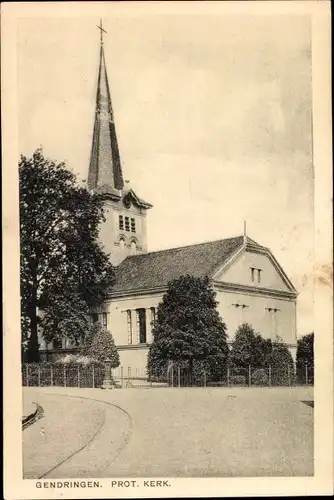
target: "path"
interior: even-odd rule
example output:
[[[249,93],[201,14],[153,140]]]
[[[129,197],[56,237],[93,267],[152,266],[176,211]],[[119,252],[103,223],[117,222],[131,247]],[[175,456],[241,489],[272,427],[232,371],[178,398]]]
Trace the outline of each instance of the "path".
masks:
[[[37,470],[32,464],[37,462],[42,449],[50,462],[56,463],[70,451],[76,449],[91,437],[97,428],[101,427],[97,437],[81,452],[45,477],[203,477],[305,476],[313,474],[313,408],[302,401],[313,401],[313,392],[311,388],[296,388],[184,389],[121,389],[110,391],[87,389],[66,389],[68,395],[97,399],[103,402],[60,396],[64,389],[57,388],[29,389],[38,393],[36,402],[47,408],[45,418],[25,431],[25,470],[32,474]],[[43,441],[37,428],[43,420],[50,445]],[[33,456],[27,452],[33,428],[36,452]],[[54,448],[57,435],[61,440]]]

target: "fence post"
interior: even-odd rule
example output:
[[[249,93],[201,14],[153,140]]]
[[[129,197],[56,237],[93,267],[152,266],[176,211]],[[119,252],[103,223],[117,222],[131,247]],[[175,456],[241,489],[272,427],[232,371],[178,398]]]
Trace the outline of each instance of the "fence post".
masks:
[[[305,367],[305,382],[307,386],[308,384],[308,366],[306,362]]]
[[[250,388],[251,385],[251,365],[249,365],[248,372],[249,383],[248,384]]]
[[[42,386],[41,385],[41,368],[39,363],[38,365],[38,387]]]
[[[288,382],[289,388],[291,386],[290,373],[290,366],[288,363]]]
[[[174,387],[174,366],[172,366],[171,373],[171,377],[172,387]]]
[[[92,387],[95,388],[95,367],[93,363],[92,366]]]
[[[52,388],[53,384],[53,366],[51,363],[50,368],[50,385]]]
[[[121,366],[121,385],[123,388],[124,379],[123,370],[123,366]]]
[[[227,367],[227,387],[231,386],[230,385],[230,369],[228,365]]]
[[[178,387],[180,387],[181,386],[180,381],[180,366],[178,366]]]
[[[206,372],[204,369],[204,387],[206,387]]]
[[[26,364],[26,384],[28,388],[29,385],[29,364]]]
[[[63,374],[64,378],[63,383],[64,381],[64,387],[66,387],[66,366],[64,363]]]
[[[80,366],[78,363],[78,388],[80,388]]]
[[[270,364],[268,368],[269,372],[268,379],[269,385],[271,388],[271,366]]]

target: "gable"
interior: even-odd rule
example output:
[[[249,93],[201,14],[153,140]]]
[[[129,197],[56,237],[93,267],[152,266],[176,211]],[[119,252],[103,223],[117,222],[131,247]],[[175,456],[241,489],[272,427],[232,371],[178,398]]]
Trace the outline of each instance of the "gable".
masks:
[[[140,208],[144,208],[148,209],[153,207],[152,206],[151,204],[139,198],[133,190],[134,189],[130,189],[124,194],[122,202],[125,208],[129,209],[133,205]]]
[[[260,288],[265,288],[275,290],[291,292],[295,292],[294,288],[274,258],[269,251],[263,252],[247,250],[246,248],[229,266],[217,273],[214,277],[215,281],[224,282]]]

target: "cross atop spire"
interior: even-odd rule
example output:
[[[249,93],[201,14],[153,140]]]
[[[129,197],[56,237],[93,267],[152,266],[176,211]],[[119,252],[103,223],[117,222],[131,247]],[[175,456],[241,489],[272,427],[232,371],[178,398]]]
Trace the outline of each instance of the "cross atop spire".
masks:
[[[103,28],[102,21],[102,17],[100,20],[100,25],[97,25],[97,26],[100,31],[100,42],[102,46],[103,43],[103,33],[107,33],[107,31]]]

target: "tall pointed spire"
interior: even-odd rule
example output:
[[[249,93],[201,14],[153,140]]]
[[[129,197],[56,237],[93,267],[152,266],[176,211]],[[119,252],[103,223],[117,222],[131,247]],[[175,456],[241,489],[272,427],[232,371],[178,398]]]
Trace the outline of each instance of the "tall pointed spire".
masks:
[[[100,56],[98,78],[96,100],[95,119],[91,154],[88,177],[88,189],[95,189],[113,196],[120,197],[119,191],[123,189],[124,185],[114,119],[106,67],[103,43],[103,33],[106,33],[102,26],[102,19],[98,27],[100,30]]]

